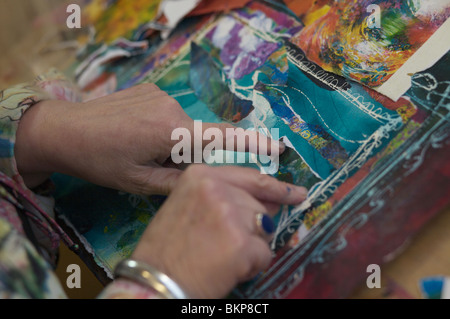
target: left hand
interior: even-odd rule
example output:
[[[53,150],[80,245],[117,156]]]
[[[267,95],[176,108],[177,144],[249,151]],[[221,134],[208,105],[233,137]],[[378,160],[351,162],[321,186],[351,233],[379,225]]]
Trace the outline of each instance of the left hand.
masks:
[[[171,134],[175,128],[187,128],[193,134],[194,122],[183,110],[177,101],[153,84],[143,84],[94,100],[83,103],[74,103],[62,101],[43,101],[31,107],[23,116],[19,125],[15,148],[15,156],[18,168],[28,187],[34,187],[43,182],[51,173],[56,172],[72,175],[102,186],[137,194],[168,194],[173,189],[182,171],[178,167],[168,166],[172,148],[178,141],[171,140]],[[225,129],[234,127],[225,123],[203,123],[203,130],[212,127],[220,128],[226,138]]]

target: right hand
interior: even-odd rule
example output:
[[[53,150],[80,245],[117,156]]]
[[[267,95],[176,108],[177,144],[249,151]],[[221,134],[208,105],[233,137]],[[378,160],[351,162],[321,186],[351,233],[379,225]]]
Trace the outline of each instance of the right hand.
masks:
[[[214,167],[202,165],[191,165],[181,176],[176,186],[147,228],[133,253],[131,258],[142,261],[165,273],[179,284],[190,298],[221,298],[226,296],[237,284],[251,279],[270,265],[272,254],[267,240],[259,235],[255,221],[257,213],[276,213],[282,204],[298,204],[306,198],[307,189],[281,182],[270,176],[260,174],[258,170],[234,166]]]

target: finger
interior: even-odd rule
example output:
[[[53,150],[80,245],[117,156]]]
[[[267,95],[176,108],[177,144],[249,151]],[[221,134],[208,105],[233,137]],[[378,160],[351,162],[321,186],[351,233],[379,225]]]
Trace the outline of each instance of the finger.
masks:
[[[240,152],[248,152],[260,155],[280,155],[285,149],[285,145],[282,141],[275,140],[259,132],[251,130],[244,130],[243,128],[239,128],[227,123],[202,123],[194,122],[194,130],[202,132],[202,143],[203,149],[207,148],[211,144],[213,140],[218,139],[217,143],[213,144],[216,150],[220,149],[224,150]],[[198,127],[201,123],[201,129]]]
[[[234,211],[239,221],[238,224],[241,227],[247,232],[255,234],[259,232],[259,229],[257,229],[256,217],[258,213],[266,213],[267,209],[264,205],[247,192],[239,188],[229,185],[224,184],[227,185],[222,188],[222,195],[226,198],[231,199],[235,199],[233,202]]]
[[[262,202],[269,202],[279,204],[286,204],[291,205],[300,204],[307,196],[307,189],[303,187],[280,181],[269,175],[261,174],[258,170],[254,169],[236,166],[224,166],[220,167],[212,168],[210,174],[225,182],[245,190]]]
[[[138,191],[139,194],[150,195],[150,194],[157,195],[168,195],[175,187],[182,172],[181,170],[175,168],[155,167],[144,167],[141,175],[139,179],[141,181]]]
[[[235,201],[235,205],[240,208],[244,211],[251,213],[250,226],[252,227],[248,228],[253,232],[256,230],[254,228],[255,224],[255,218],[256,214],[261,213],[266,213],[272,217],[276,215],[281,209],[281,204],[277,203],[265,201],[261,201],[257,199],[252,195],[246,191],[233,185],[223,189],[223,194],[229,198],[240,199],[237,201]],[[245,223],[249,224],[248,222]]]
[[[235,201],[233,205],[235,214],[234,215],[237,219],[237,227],[241,229],[246,233],[260,236],[269,242],[272,237],[272,233],[267,233],[267,221],[264,222],[265,226],[261,225],[258,217],[261,213],[273,216],[275,215],[277,211],[261,203],[248,193],[236,187],[229,186],[224,188],[222,194],[228,198],[238,198],[240,201]],[[273,210],[269,213],[268,209]]]
[[[264,212],[269,214],[269,215],[273,217],[274,216],[279,212],[281,208],[281,204],[272,202],[262,201],[261,200],[261,204],[265,207],[265,211]]]

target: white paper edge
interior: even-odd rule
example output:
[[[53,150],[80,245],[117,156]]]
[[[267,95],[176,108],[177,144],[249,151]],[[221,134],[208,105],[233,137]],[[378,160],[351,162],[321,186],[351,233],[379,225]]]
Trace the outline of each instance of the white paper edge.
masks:
[[[411,87],[411,75],[425,70],[429,68],[433,65],[450,50],[450,17],[441,26],[404,64],[384,83],[374,90],[396,101]]]

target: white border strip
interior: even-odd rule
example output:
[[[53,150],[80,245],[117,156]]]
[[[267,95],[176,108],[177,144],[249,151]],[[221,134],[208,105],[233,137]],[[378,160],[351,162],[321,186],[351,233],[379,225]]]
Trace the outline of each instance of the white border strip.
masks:
[[[378,92],[396,101],[411,87],[411,76],[416,73],[426,70],[433,65],[450,50],[450,17],[444,23],[396,72],[384,83],[379,87],[374,89]]]

